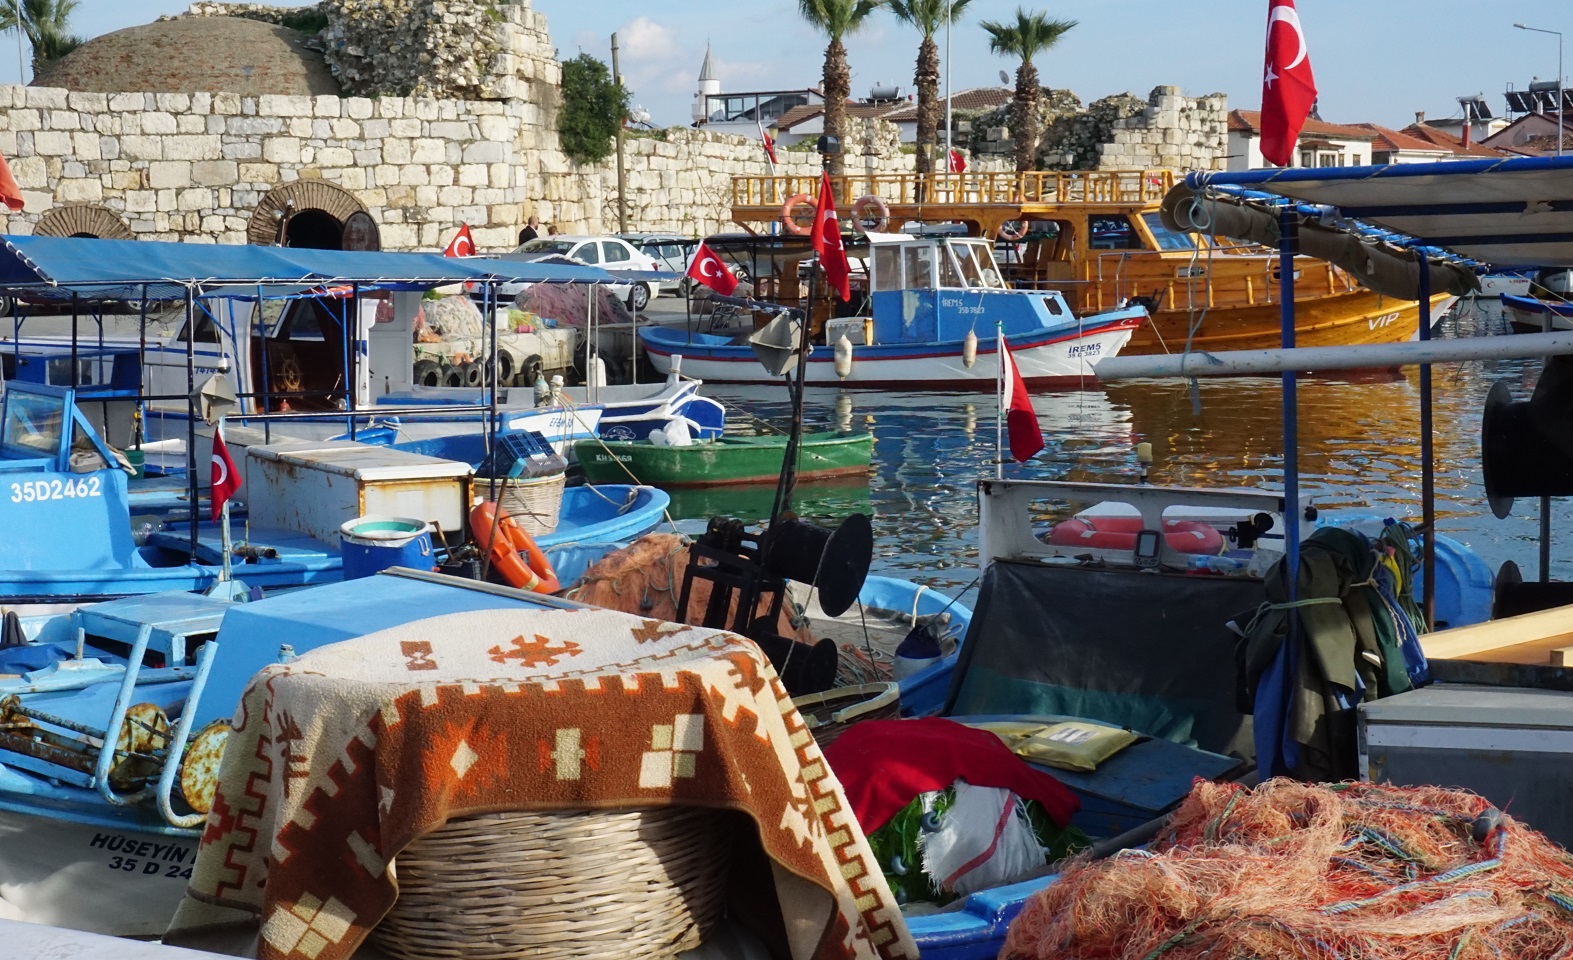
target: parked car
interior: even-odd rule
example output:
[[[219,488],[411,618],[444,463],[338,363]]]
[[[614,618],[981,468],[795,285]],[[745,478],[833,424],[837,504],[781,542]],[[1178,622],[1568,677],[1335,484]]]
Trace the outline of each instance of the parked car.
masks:
[[[615,270],[665,270],[665,266],[652,257],[641,252],[626,240],[616,237],[558,235],[537,238],[517,247],[511,255],[534,259],[550,255],[563,256],[581,264],[599,266]],[[654,291],[654,282],[641,282],[611,285],[615,296],[625,300],[630,309],[637,312],[646,308]],[[499,291],[506,296],[517,295],[518,290],[509,291],[505,284]]]
[[[656,294],[669,290],[680,295],[686,285],[693,283],[685,275],[699,243],[698,239],[670,234],[648,233],[631,233],[618,235],[645,255],[650,257],[659,264],[660,269],[677,274],[679,279],[657,284]]]

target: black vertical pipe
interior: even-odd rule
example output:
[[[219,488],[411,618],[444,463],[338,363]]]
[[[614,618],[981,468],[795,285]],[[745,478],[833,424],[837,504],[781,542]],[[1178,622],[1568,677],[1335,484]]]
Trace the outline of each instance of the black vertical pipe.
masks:
[[[1301,513],[1298,495],[1297,406],[1297,379],[1294,369],[1285,369],[1282,375],[1282,411],[1284,444],[1285,552],[1286,588],[1291,603],[1296,597]],[[1298,221],[1292,206],[1285,206],[1280,212],[1279,268],[1281,331],[1281,346],[1287,350],[1295,346],[1295,259],[1298,243]],[[1289,619],[1290,639],[1294,636],[1295,617]]]
[[[1421,432],[1423,549],[1422,568],[1423,581],[1422,610],[1427,630],[1435,628],[1435,506],[1432,369],[1430,364],[1420,364],[1420,428]],[[1418,331],[1419,341],[1431,340],[1431,281],[1429,257],[1422,255],[1419,279]]]
[[[346,408],[349,413],[349,435],[352,442],[357,438],[356,418],[356,393],[358,356],[352,355],[352,351],[358,354],[360,308],[358,283],[352,285],[351,298],[345,303],[341,312],[341,322],[345,339],[345,353],[344,357],[346,404]],[[354,326],[353,332],[351,328],[352,321]]]
[[[491,340],[487,364],[483,366],[483,390],[489,390],[486,428],[484,432],[487,461],[491,467],[488,472],[492,475],[489,488],[492,500],[499,498],[496,488],[497,459],[494,455],[499,415],[497,378],[499,346],[494,303],[496,281],[494,277],[485,283],[483,297],[485,331],[489,330]]]
[[[78,336],[79,302],[77,294],[73,292],[71,296],[71,308],[72,312],[70,365],[71,369],[69,384],[74,390],[78,385]],[[48,380],[46,367],[46,382]]]

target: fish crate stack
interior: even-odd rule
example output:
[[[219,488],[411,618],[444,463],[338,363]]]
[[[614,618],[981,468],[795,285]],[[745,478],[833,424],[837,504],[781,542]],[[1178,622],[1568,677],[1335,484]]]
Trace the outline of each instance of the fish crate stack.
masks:
[[[566,480],[566,462],[537,434],[530,430],[499,434],[491,455],[476,472],[477,493],[488,502],[496,502],[532,536],[552,534],[557,528]]]

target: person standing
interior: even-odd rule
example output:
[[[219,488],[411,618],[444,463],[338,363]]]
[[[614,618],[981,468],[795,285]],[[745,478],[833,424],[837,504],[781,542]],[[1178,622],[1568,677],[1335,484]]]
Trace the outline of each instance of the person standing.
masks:
[[[519,238],[519,244],[522,245],[532,240],[536,239],[539,235],[539,220],[537,216],[533,215],[528,218],[526,226],[520,231]]]

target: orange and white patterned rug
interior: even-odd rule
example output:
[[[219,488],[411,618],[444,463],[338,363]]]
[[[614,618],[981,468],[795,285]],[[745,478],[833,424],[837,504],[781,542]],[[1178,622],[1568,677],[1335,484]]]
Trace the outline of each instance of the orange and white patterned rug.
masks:
[[[732,634],[601,610],[513,610],[444,615],[322,648],[254,676],[242,699],[188,893],[197,902],[246,910],[259,919],[258,956],[267,960],[343,960],[394,904],[399,889],[390,864],[407,845],[453,818],[481,812],[693,805],[742,811],[752,818],[767,857],[788,942],[775,945],[796,960],[917,958],[917,949],[839,785],[768,662],[753,644]]]

